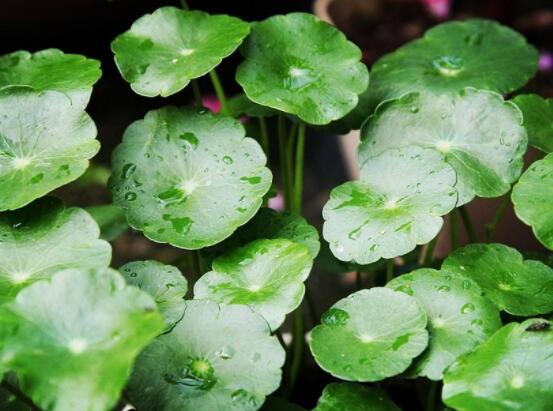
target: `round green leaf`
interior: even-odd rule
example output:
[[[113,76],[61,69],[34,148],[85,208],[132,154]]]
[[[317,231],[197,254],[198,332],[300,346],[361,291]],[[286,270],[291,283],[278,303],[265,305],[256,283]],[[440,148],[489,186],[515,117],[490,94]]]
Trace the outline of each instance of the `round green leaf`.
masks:
[[[82,106],[72,103],[67,95],[55,91],[37,92],[28,87],[7,87],[0,90],[0,194],[0,211],[17,209],[55,189],[76,179],[88,168],[88,160],[98,152],[100,145],[95,139],[97,132],[93,121],[83,110]]]
[[[323,210],[324,223],[323,236],[329,242],[332,253],[340,260],[366,264],[374,262],[381,258],[390,258],[406,254],[418,245],[427,243],[437,235],[443,224],[442,216],[454,208],[457,200],[457,193],[454,187],[456,179],[454,170],[446,163],[438,152],[413,146],[389,150],[365,161],[361,169],[361,181],[348,182],[333,189],[330,198]]]
[[[538,52],[534,47],[528,44],[523,36],[509,28],[493,21],[478,19],[457,21],[441,24],[428,30],[422,38],[408,43],[394,52],[383,57],[372,67],[370,92],[372,112],[377,104],[387,99],[398,97],[411,92],[431,91],[438,94],[448,91],[457,91],[467,86],[491,90],[506,94],[523,86],[537,72]]]
[[[423,352],[428,343],[428,334],[426,330],[427,316],[415,298],[404,293],[385,288],[377,287],[356,292],[339,301],[323,314],[320,325],[316,326],[311,333],[310,349],[317,363],[326,371],[339,378],[352,381],[378,381],[401,373],[410,365],[413,359]]]
[[[500,94],[493,92],[468,88],[458,92],[438,95],[413,93],[398,99],[386,102],[378,107],[377,112],[366,121],[362,128],[362,142],[359,147],[359,164],[389,148],[416,145],[432,149],[440,153],[455,170],[457,174],[457,188],[459,192],[459,205],[467,203],[477,195],[481,197],[495,197],[505,194],[520,175],[523,165],[522,157],[526,150],[527,140],[525,129],[521,126],[522,120],[521,113],[513,103],[504,101]]]
[[[75,54],[66,54],[57,49],[46,49],[32,54],[27,51],[18,51],[0,57],[0,88],[7,86],[28,86],[38,91],[54,90],[68,94],[74,103],[82,103],[83,108],[89,100],[92,90],[92,86],[97,82],[101,75],[100,62],[93,59],[89,59],[84,56]]]
[[[425,352],[415,360],[413,365],[409,371],[410,376],[422,376],[434,380],[441,380],[445,369],[461,355],[471,351],[502,326],[498,310],[489,300],[482,296],[482,292],[478,285],[468,278],[459,274],[427,269],[418,269],[409,274],[402,275],[389,282],[387,286],[397,291],[401,291],[415,297],[424,309],[428,317],[429,345]]]
[[[304,13],[293,13],[286,15],[276,15],[256,24],[241,50],[246,60],[237,68],[236,80],[243,88],[248,98],[258,104],[271,107],[297,116],[308,123],[323,125],[342,117],[357,105],[359,94],[366,90],[369,76],[366,66],[360,62],[362,52],[334,27],[310,14]]]
[[[153,260],[137,261],[128,263],[119,268],[125,279],[128,284],[135,286],[146,292],[153,297],[157,305],[159,311],[166,324],[165,331],[169,330],[182,318],[185,308],[185,303],[184,299],[188,289],[187,280],[177,268],[173,266],[163,264]]]
[[[331,383],[325,387],[322,395],[313,411],[401,411],[390,399],[384,390],[374,387],[367,387],[353,383]]]
[[[14,301],[3,306],[0,310],[0,365],[17,373],[21,389],[38,405],[45,410],[65,411],[78,410],[102,411],[112,408],[117,401],[129,375],[134,358],[161,330],[163,324],[151,297],[136,288],[126,286],[123,277],[113,270],[88,271],[75,269],[69,269],[57,273],[48,281],[40,281],[29,286],[20,292]]]
[[[549,154],[544,158],[534,162],[523,174],[513,188],[511,197],[517,217],[531,227],[537,239],[548,249],[553,250],[553,209],[551,205],[553,201],[553,154]]]
[[[106,204],[108,205],[103,205],[87,207],[86,210],[93,218],[99,226],[101,232],[100,237],[108,241],[113,241],[126,231],[129,229],[124,212],[118,207],[112,204]]]
[[[259,105],[250,100],[245,94],[241,93],[229,99],[227,103],[228,114],[233,117],[237,118],[243,115],[250,117],[269,117],[277,115],[279,112],[269,107]]]
[[[442,268],[447,271],[460,273],[473,279],[482,289],[487,297],[500,309],[514,315],[527,316],[547,313],[553,311],[553,269],[539,261],[531,260],[523,260],[523,256],[516,250],[501,244],[470,244],[451,253],[443,263]]]
[[[116,63],[124,79],[130,83],[132,90],[141,95],[151,97],[160,95],[164,97],[172,95],[183,89],[192,79],[203,76],[221,63],[222,59],[233,53],[248,34],[250,29],[249,24],[235,17],[224,15],[212,15],[199,11],[188,11],[168,6],[157,9],[154,13],[145,15],[134,22],[129,31],[119,35],[111,44]]]
[[[548,153],[553,152],[553,98],[545,99],[540,96],[534,94],[518,95],[512,100],[519,108],[523,115],[524,121],[524,125],[527,131],[528,135],[529,144],[542,151]]]
[[[281,378],[281,369],[286,355],[275,337],[270,336],[270,331],[264,319],[244,305],[218,306],[215,302],[195,300],[187,302],[184,317],[170,333],[159,336],[137,359],[128,389],[130,400],[140,410],[179,411],[185,410],[204,411],[222,410],[229,411],[252,411],[260,408],[266,396],[278,388]]]
[[[47,279],[60,270],[68,268],[78,268],[83,269],[108,267],[111,257],[111,247],[107,242],[98,239],[100,231],[94,220],[84,210],[77,208],[65,208],[63,201],[46,196],[21,209],[0,214],[0,304],[13,299],[18,292],[30,284],[43,279]]]
[[[125,210],[128,222],[134,228],[142,231],[150,239],[187,249],[197,249],[218,243],[254,216],[261,205],[263,195],[269,190],[271,183],[271,173],[265,166],[266,158],[259,144],[253,139],[244,137],[244,130],[237,120],[224,116],[213,115],[206,110],[193,108],[177,108],[171,106],[149,112],[144,119],[131,124],[127,129],[122,142],[113,153],[113,172],[110,182],[114,203]]]
[[[194,287],[194,298],[199,299],[206,299],[225,304],[244,304],[249,306],[256,312],[264,317],[272,330],[278,329],[285,319],[285,315],[291,312],[301,304],[305,291],[305,287],[303,283],[307,278],[311,269],[313,260],[307,248],[303,245],[282,239],[260,239],[222,255],[213,261],[213,270],[203,275],[196,283]]]
[[[320,248],[319,236],[316,228],[311,225],[301,216],[287,211],[279,212],[273,209],[264,207],[246,224],[238,229],[233,235],[226,240],[207,250],[207,254],[213,254],[218,255],[249,243],[257,239],[286,239],[306,246],[309,250],[312,260],[318,255]]]
[[[544,411],[550,410],[553,403],[553,368],[550,361],[553,356],[553,332],[550,322],[542,319],[530,319],[522,323],[510,323],[499,330],[492,337],[471,353],[460,358],[445,374],[442,398],[447,405],[459,411],[517,411],[521,410]]]

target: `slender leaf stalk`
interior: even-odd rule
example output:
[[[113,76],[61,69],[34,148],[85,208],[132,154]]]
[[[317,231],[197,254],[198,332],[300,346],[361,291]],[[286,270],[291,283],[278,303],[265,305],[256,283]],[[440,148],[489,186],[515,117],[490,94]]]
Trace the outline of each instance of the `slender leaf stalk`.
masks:
[[[357,270],[355,274],[356,278],[356,288],[357,290],[361,290],[363,287],[363,283],[362,272],[358,271]]]
[[[496,211],[493,217],[491,222],[485,225],[485,241],[490,242],[493,236],[498,225],[505,213],[508,207],[510,200],[510,192],[504,196],[502,201]]]
[[[287,388],[286,395],[289,398],[292,392],[298,377],[301,365],[303,359],[305,339],[304,336],[304,324],[303,305],[301,305],[293,312],[293,325],[292,360],[290,368],[289,383]]]
[[[430,381],[428,390],[427,395],[425,407],[425,411],[435,411],[436,409],[436,395],[438,383],[434,381]]]
[[[387,282],[391,281],[394,277],[394,264],[393,259],[388,259],[386,262],[386,278]]]
[[[270,154],[269,135],[267,125],[265,118],[261,117],[258,118],[259,123],[260,131],[261,132],[260,141],[262,148],[267,158],[267,163],[269,163],[270,159]]]
[[[228,109],[226,97],[224,90],[215,69],[214,69],[209,72],[210,78],[217,97],[221,105],[221,109],[220,112],[225,115],[228,114]]]
[[[191,84],[193,92],[194,97],[195,105],[199,107],[203,107],[203,101],[200,89],[198,84],[196,80],[191,80]]]
[[[451,250],[453,251],[459,248],[459,230],[457,216],[455,212],[454,211],[449,214],[450,227],[451,245]]]
[[[13,395],[20,401],[27,405],[31,410],[36,411],[41,411],[32,401],[32,400],[23,393],[16,387],[12,385],[6,381],[2,381],[0,385],[4,389],[9,392]]]
[[[298,214],[301,214],[302,208],[303,182],[303,166],[304,162],[305,140],[305,136],[306,128],[304,122],[299,125],[295,157],[294,184],[294,192],[292,210]]]
[[[478,242],[477,236],[469,214],[468,211],[464,205],[463,205],[458,208],[458,211],[466,231],[468,236],[469,241],[472,243]]]
[[[187,2],[187,0],[180,0],[181,7],[185,10],[190,10],[189,6]]]
[[[434,252],[439,236],[438,234],[435,238],[428,243],[428,246],[426,251],[426,255],[424,260],[423,265],[428,266],[432,264],[434,256]]]
[[[290,177],[288,171],[287,163],[286,142],[287,141],[285,117],[281,113],[278,118],[278,128],[279,148],[279,152],[280,168],[285,209],[290,210],[290,203],[289,190],[291,185],[290,181]]]

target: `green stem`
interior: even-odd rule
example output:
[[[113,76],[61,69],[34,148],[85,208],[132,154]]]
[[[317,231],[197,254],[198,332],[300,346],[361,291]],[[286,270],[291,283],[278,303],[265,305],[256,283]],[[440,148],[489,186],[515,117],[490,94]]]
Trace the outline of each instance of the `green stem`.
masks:
[[[502,218],[509,204],[510,196],[510,192],[504,196],[504,197],[495,214],[491,222],[485,225],[485,241],[490,242],[496,229],[498,224]]]
[[[451,245],[451,251],[453,251],[459,248],[459,230],[457,216],[455,212],[454,211],[449,214],[450,225]]]
[[[285,117],[281,113],[278,118],[279,153],[280,166],[282,185],[282,190],[284,198],[285,209],[290,210],[290,203],[289,190],[291,185],[290,181],[289,170],[287,166],[287,161],[286,140],[287,142]]]
[[[305,135],[306,127],[304,123],[302,123],[299,125],[297,142],[295,154],[294,186],[293,187],[294,191],[293,200],[292,210],[299,215],[302,210],[303,181],[303,166],[304,162],[305,140]]]
[[[298,377],[303,358],[304,350],[304,322],[302,304],[293,312],[293,333],[292,360],[290,368],[289,381],[286,396],[289,398],[292,393],[293,389]]]
[[[31,399],[24,394],[17,388],[6,381],[2,381],[0,385],[4,389],[9,392],[13,395],[20,401],[27,405],[29,407],[34,411],[41,411],[32,401]]]
[[[285,352],[289,351],[288,350],[288,347],[287,347],[282,335],[282,333],[280,329],[277,329],[274,333],[278,340]]]
[[[315,307],[315,302],[311,293],[310,289],[306,282],[305,287],[305,300],[307,303],[308,310],[311,321],[313,326],[318,323],[318,319],[319,319],[317,312],[316,305]]]
[[[181,7],[185,10],[189,11],[188,10],[190,9],[186,0],[180,0]]]
[[[194,96],[195,105],[199,107],[203,107],[203,100],[202,98],[200,89],[198,84],[196,80],[191,80],[191,84]]]
[[[267,158],[267,163],[269,163],[270,157],[269,135],[267,125],[265,118],[261,117],[258,118],[261,135],[260,142],[264,152]]]
[[[463,205],[458,208],[458,211],[466,231],[468,236],[469,241],[472,243],[478,242],[477,236],[469,214],[468,211],[464,205]]]
[[[423,263],[425,266],[429,266],[433,262],[434,252],[437,242],[439,235],[437,235],[428,245],[426,252],[426,255]]]
[[[393,259],[388,259],[386,262],[386,278],[387,282],[390,282],[394,277],[394,264]]]
[[[227,102],[224,90],[215,69],[214,69],[209,72],[209,75],[218,99],[221,105],[221,109],[220,112],[225,115],[228,114]]]
[[[289,177],[288,179],[289,183],[288,188],[289,210],[292,210],[294,206],[294,168],[293,163],[294,144],[298,127],[298,123],[292,123],[288,135],[286,146],[286,162],[287,172]]]
[[[436,407],[436,393],[438,384],[434,381],[430,381],[430,384],[428,390],[425,407],[425,411],[435,411]]]

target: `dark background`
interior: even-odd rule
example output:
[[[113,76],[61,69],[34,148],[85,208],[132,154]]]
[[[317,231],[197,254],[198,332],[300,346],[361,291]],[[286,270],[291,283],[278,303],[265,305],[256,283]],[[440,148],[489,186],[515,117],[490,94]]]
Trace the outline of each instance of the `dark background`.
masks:
[[[0,55],[23,49],[32,52],[52,47],[98,59],[102,62],[103,76],[95,87],[88,110],[98,127],[102,149],[95,162],[108,165],[111,151],[120,141],[124,129],[133,121],[143,117],[146,111],[168,104],[187,105],[192,99],[190,87],[168,99],[136,96],[117,72],[109,44],[119,34],[127,30],[137,18],[164,5],[180,6],[177,0],[4,0],[0,4]],[[553,53],[553,0],[473,0],[451,1],[448,15],[439,16],[420,0],[335,0],[328,10],[332,20],[362,49],[365,62],[370,66],[378,57],[419,36],[428,28],[444,20],[478,16],[497,20],[521,32],[538,48],[546,64],[548,53]],[[345,166],[339,155],[338,136],[311,131],[307,142],[305,206],[307,218],[317,226],[321,225],[320,211],[331,188],[348,179]],[[312,0],[200,1],[189,0],[190,7],[204,10],[213,14],[222,13],[234,15],[248,21],[260,20],[274,14],[295,11],[313,11]],[[130,232],[114,243],[114,267],[133,259],[155,258],[164,261],[172,261],[179,251],[170,247],[152,243],[137,233]],[[319,267],[310,277],[309,286],[315,296],[315,306],[319,314],[335,301],[354,290],[353,275],[330,273]],[[293,400],[307,407],[313,407],[323,388],[332,379],[316,367],[309,358],[310,367],[301,374]],[[524,250],[544,250],[534,240],[530,230],[517,220],[510,210],[497,234],[501,241]],[[109,194],[104,187],[69,187],[58,192],[68,203],[82,206],[110,202]],[[415,395],[417,382],[396,382],[384,382],[384,387],[390,384],[393,398],[405,410],[417,410],[419,402]],[[525,87],[524,92],[535,92],[553,98],[553,83],[552,68],[543,63],[539,75]],[[241,59],[238,52],[224,61],[218,69],[228,96],[240,91],[234,80],[235,68]],[[486,212],[495,208],[497,200],[479,200],[471,204],[470,210],[477,224],[483,225],[487,220]],[[211,94],[211,87],[206,79],[200,79],[200,88]]]

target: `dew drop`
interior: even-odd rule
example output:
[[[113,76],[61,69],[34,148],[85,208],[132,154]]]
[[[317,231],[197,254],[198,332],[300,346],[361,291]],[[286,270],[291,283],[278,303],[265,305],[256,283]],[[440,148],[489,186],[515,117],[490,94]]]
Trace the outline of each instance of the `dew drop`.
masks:
[[[242,182],[246,182],[250,184],[257,184],[261,182],[261,177],[257,176],[252,176],[254,177],[241,177],[240,180]]]
[[[476,308],[474,304],[470,303],[465,303],[461,308],[461,314],[464,314],[469,313],[475,311]]]
[[[446,285],[443,285],[437,288],[438,293],[439,292],[449,292],[451,288],[450,287]]]
[[[127,179],[129,177],[134,173],[136,169],[136,165],[132,163],[129,163],[125,165],[122,170],[121,176],[123,179]]]
[[[223,159],[222,159],[225,164],[233,164],[234,161],[233,160],[230,156],[224,156]]]
[[[195,134],[190,132],[184,132],[179,135],[179,138],[187,143],[192,150],[196,149],[198,145],[199,141]]]
[[[321,320],[322,324],[329,326],[344,326],[350,318],[348,313],[343,310],[335,308],[331,308],[323,314]]]
[[[36,184],[43,180],[44,174],[42,173],[40,173],[34,176],[29,180],[30,184]]]
[[[227,345],[223,347],[222,348],[222,349],[216,353],[216,355],[223,359],[232,359],[235,354],[235,349]]]
[[[128,201],[132,201],[136,200],[137,196],[137,194],[133,192],[127,192],[124,197],[125,200]]]

